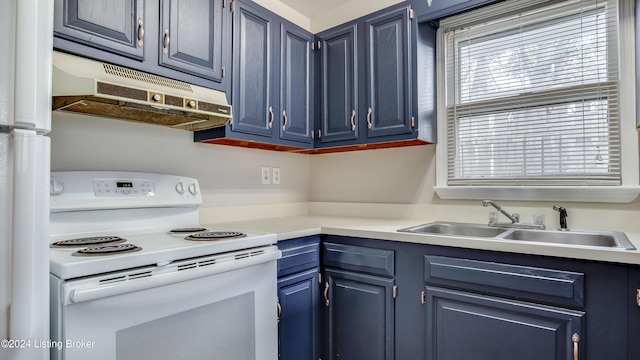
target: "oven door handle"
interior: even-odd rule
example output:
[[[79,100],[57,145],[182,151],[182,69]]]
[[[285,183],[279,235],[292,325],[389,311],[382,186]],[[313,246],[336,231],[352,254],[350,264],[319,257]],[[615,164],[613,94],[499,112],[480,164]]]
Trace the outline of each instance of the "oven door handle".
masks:
[[[271,261],[274,261],[281,257],[281,251],[278,250],[249,257],[196,268],[183,271],[174,271],[166,273],[155,274],[149,277],[135,279],[107,285],[91,286],[68,289],[68,298],[71,303],[80,303],[133,292],[172,284],[231,271]]]

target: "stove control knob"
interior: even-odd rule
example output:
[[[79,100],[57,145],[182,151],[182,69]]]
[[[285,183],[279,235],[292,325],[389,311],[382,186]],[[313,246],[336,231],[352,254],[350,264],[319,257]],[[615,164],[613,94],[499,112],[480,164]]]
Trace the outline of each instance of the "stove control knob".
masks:
[[[53,177],[50,177],[50,195],[58,195],[64,192],[64,188],[63,184]]]
[[[189,192],[193,195],[196,195],[198,192],[198,188],[197,190],[196,184],[192,183],[193,184],[190,184],[188,188]]]
[[[175,189],[179,194],[183,194],[185,192],[185,188],[182,182],[178,182],[180,183],[176,184]]]

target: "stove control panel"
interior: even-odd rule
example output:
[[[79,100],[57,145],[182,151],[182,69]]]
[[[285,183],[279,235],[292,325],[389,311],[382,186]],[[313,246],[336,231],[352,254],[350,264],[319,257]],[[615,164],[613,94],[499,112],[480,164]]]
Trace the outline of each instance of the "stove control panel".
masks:
[[[165,174],[119,171],[64,171],[51,173],[51,185],[50,208],[51,212],[59,212],[85,210],[129,209],[136,208],[155,208],[196,207],[202,203],[201,191],[197,179],[181,176]]]
[[[94,180],[93,182],[94,194],[98,197],[131,196],[154,196],[156,193],[154,182],[149,180],[110,180]]]

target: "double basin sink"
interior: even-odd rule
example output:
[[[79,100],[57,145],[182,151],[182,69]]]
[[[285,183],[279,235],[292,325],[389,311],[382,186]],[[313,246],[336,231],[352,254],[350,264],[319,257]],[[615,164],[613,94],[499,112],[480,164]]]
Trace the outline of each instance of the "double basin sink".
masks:
[[[535,242],[559,244],[582,247],[591,247],[630,250],[635,250],[635,248],[628,239],[624,233],[612,231],[571,231],[535,230],[492,226],[488,226],[479,224],[448,222],[435,222],[398,230],[398,232],[404,232],[420,234],[443,235],[448,236],[482,238],[496,240],[507,240],[529,242]]]

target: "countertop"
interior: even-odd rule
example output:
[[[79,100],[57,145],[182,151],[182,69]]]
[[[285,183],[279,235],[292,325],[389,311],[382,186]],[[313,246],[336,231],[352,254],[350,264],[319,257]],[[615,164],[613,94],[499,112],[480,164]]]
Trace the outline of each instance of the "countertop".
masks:
[[[267,218],[252,220],[206,224],[209,226],[227,230],[275,233],[279,241],[319,234],[347,236],[444,246],[527,254],[630,264],[640,264],[640,239],[640,234],[630,233],[625,233],[637,250],[627,250],[529,242],[495,239],[403,233],[396,230],[426,223],[430,221],[408,220],[396,220],[348,217],[302,216],[289,216],[285,217]]]

